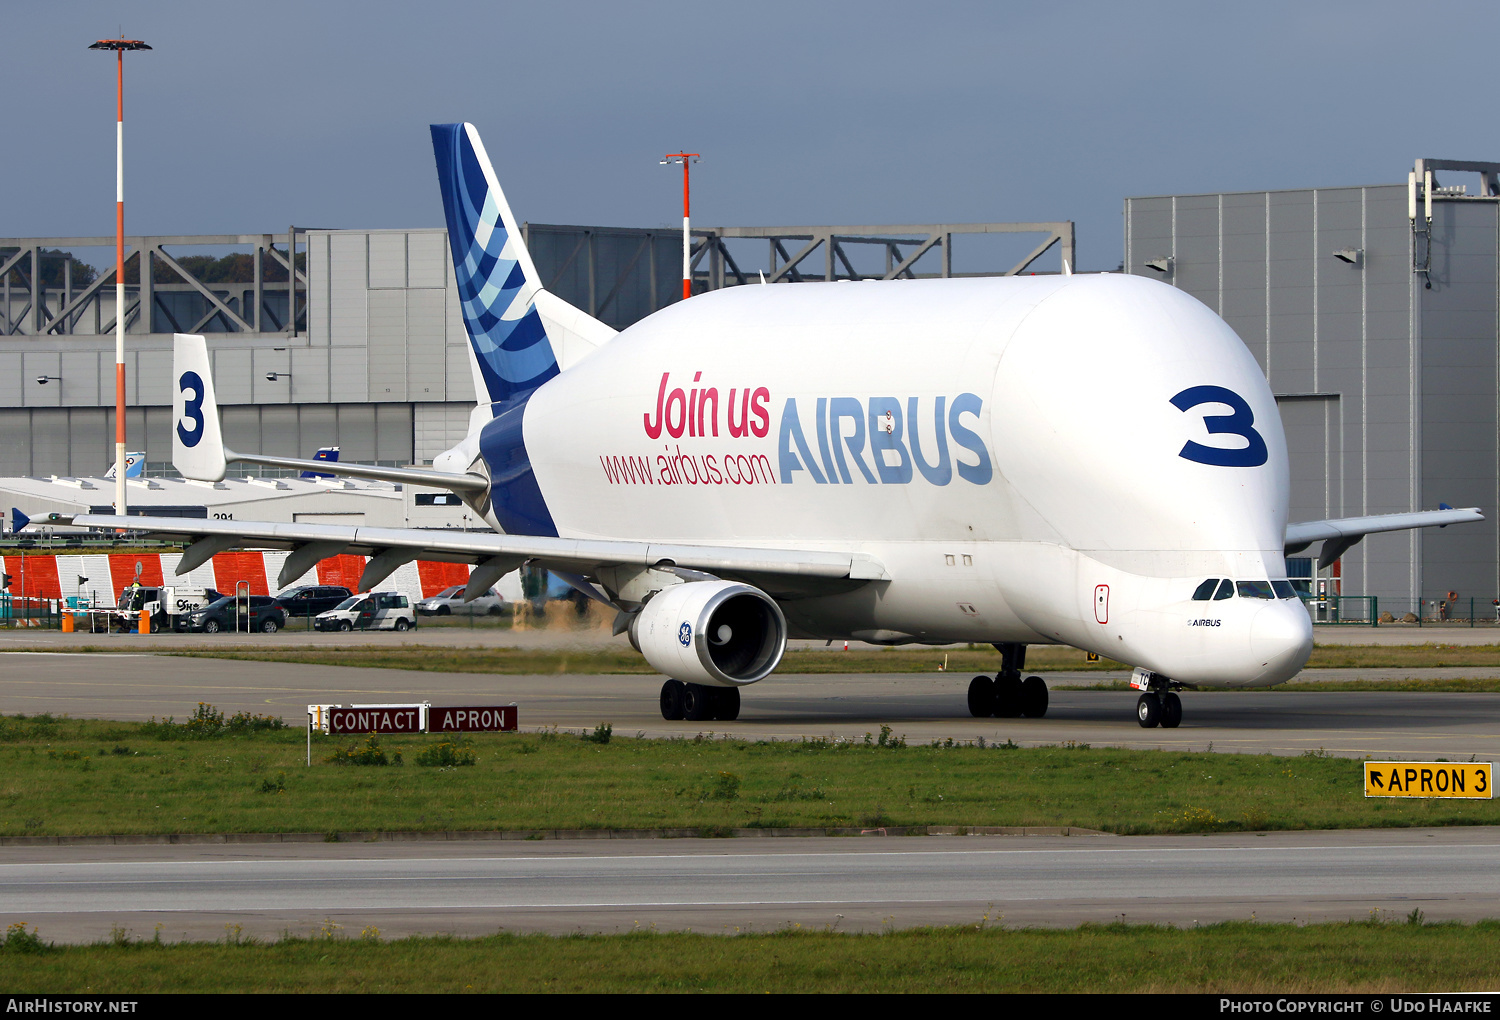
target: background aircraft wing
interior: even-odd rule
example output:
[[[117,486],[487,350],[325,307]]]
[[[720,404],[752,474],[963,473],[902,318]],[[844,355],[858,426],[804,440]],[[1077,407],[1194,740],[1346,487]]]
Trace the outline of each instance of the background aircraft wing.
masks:
[[[236,548],[291,549],[277,584],[283,587],[324,558],[345,553],[371,557],[359,585],[370,590],[400,566],[415,559],[476,564],[469,587],[481,592],[523,563],[590,578],[607,568],[679,568],[752,583],[778,598],[846,590],[872,580],[889,579],[882,564],[865,554],[845,552],[503,535],[494,533],[297,523],[255,522],[132,516],[124,520],[112,515],[51,515],[52,522],[113,531],[125,528],[158,539],[188,543],[175,570],[179,576],[208,561],[213,555]]]
[[[1483,520],[1483,514],[1478,507],[1455,509],[1444,507],[1444,509],[1294,523],[1287,525],[1284,554],[1291,555],[1306,548],[1314,541],[1322,540],[1324,544],[1319,556],[1319,567],[1327,567],[1367,534],[1470,522]]]

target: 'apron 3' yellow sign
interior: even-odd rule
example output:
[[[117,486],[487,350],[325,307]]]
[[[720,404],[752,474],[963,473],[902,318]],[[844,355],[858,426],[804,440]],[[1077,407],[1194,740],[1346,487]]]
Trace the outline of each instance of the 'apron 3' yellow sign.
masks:
[[[1464,763],[1434,762],[1368,762],[1364,763],[1365,797],[1467,798],[1492,799],[1492,764],[1488,762]]]

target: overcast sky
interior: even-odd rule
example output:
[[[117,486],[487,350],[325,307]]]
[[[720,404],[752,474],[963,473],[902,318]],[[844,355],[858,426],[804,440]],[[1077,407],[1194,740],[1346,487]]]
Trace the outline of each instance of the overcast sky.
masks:
[[[1131,195],[1400,182],[1416,156],[1500,160],[1493,56],[1500,4],[1424,2],[1170,3],[602,3],[431,1],[105,2],[7,3],[0,55],[8,122],[0,237],[113,233],[114,71],[112,56],[86,49],[94,39],[123,32],[155,47],[126,57],[127,233],[283,232],[288,224],[336,227],[432,227],[442,220],[427,124],[468,119],[479,128],[518,218],[539,222],[649,226],[678,222],[681,177],[657,161],[680,146],[705,154],[694,175],[694,221],[725,225],[1076,220],[1082,269],[1114,268],[1122,255],[1121,199]]]

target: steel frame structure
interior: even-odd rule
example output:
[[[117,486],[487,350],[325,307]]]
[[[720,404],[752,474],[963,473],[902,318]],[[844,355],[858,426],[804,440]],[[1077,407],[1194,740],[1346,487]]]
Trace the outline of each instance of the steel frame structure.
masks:
[[[1052,248],[1059,248],[1060,265],[1074,265],[1074,223],[1063,222],[842,226],[737,227],[694,227],[690,260],[694,292],[755,283],[849,280],[1012,275],[1023,273]],[[295,268],[288,283],[266,283],[262,277],[265,256],[287,269],[307,230],[292,227],[287,234],[187,235],[126,237],[127,251],[146,269],[127,290],[126,333],[150,334],[152,322],[141,311],[154,307],[180,332],[197,332],[218,318],[228,333],[297,336],[304,327],[308,278],[305,269]],[[70,260],[64,263],[63,287],[43,288],[42,261],[61,257],[48,251],[112,247],[112,237],[0,237],[0,336],[104,335],[114,329],[115,318],[105,288],[115,280],[111,267],[84,288],[73,289]],[[576,234],[578,239],[557,267],[542,267],[551,282],[583,260],[588,294],[564,295],[592,315],[603,316],[628,286],[645,285],[652,312],[671,301],[658,299],[658,268],[657,240],[677,236],[673,229],[568,226],[524,223],[523,237],[537,230]],[[1042,234],[1040,244],[1006,271],[956,271],[952,246],[956,234]],[[252,282],[211,283],[198,279],[168,251],[168,247],[254,247],[255,276]],[[638,242],[615,276],[596,272],[594,238],[609,236]],[[171,312],[156,301],[156,292],[197,292],[207,304],[204,313],[194,322],[171,320]],[[747,239],[762,241],[768,246],[764,272],[742,267],[726,242]],[[875,246],[884,253],[884,273],[858,273],[849,252],[853,246]],[[279,323],[265,311],[265,294],[288,292],[291,322]],[[165,264],[181,282],[169,284],[154,281],[156,263]],[[247,298],[236,312],[221,292],[243,290]],[[931,272],[918,262],[930,254],[940,255],[940,266]],[[808,263],[821,248],[821,273]],[[22,309],[13,315],[18,276]]]
[[[183,325],[182,332],[197,332],[214,319],[220,317],[232,333],[280,333],[295,337],[299,331],[298,320],[306,317],[307,272],[294,266],[298,236],[306,232],[292,226],[287,234],[127,236],[126,250],[145,266],[134,286],[135,302],[127,301],[125,312],[127,333],[149,333],[151,323],[140,310],[153,308],[155,290],[195,291],[207,301],[208,310],[197,322]],[[78,248],[113,247],[114,238],[86,237],[0,238],[0,335],[73,335],[82,317],[92,311],[95,320],[89,336],[115,330],[114,312],[105,315],[105,285],[114,282],[116,271],[112,266],[76,294],[72,285],[71,260],[65,261],[63,289],[42,287],[42,260],[61,257],[43,249],[59,249],[70,254]],[[227,286],[254,290],[254,304],[247,316],[236,312],[214,290],[225,290],[225,283],[211,284],[197,279],[166,250],[167,246],[254,246],[254,281]],[[268,291],[286,291],[292,313],[287,323],[266,323],[263,297]],[[289,282],[269,284],[263,280],[264,258],[268,255],[289,272]],[[152,279],[158,259],[181,280],[181,284],[161,284]],[[25,304],[21,312],[12,316],[13,277],[20,275]],[[48,297],[62,298],[55,310],[49,307]],[[287,250],[276,248],[278,238]]]
[[[1052,222],[794,227],[727,227],[693,230],[702,239],[693,252],[694,271],[707,255],[706,290],[758,282],[739,267],[725,245],[725,240],[751,238],[767,241],[768,253],[765,283],[906,278],[969,276],[1012,276],[1021,274],[1052,247],[1059,246],[1061,262],[1071,268],[1075,263],[1073,221]],[[1004,272],[954,273],[952,262],[952,242],[954,235],[1043,233],[1046,238],[1019,262]],[[882,275],[858,273],[854,267],[845,246],[872,245],[884,249],[885,269]],[[940,273],[917,273],[915,263],[935,248],[941,252]],[[805,272],[801,267],[821,247],[823,256],[822,274]],[[735,278],[729,283],[726,271]],[[797,245],[791,254],[789,244]]]

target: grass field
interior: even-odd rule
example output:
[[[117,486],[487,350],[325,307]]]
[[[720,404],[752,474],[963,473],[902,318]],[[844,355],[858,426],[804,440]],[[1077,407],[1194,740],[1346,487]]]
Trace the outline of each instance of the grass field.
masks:
[[[47,948],[44,932],[9,937],[0,953],[0,982],[10,993],[299,992],[1275,992],[1286,993],[1460,991],[1493,989],[1500,980],[1500,923],[1424,925],[1415,914],[1407,923],[1371,922],[1299,926],[1240,922],[1182,929],[1150,926],[1105,925],[1066,930],[1010,930],[984,921],[968,928],[920,929],[861,935],[796,930],[723,936],[685,933],[557,937],[501,935],[480,939],[414,938],[385,942],[372,930],[257,944],[238,942],[232,929],[220,944],[142,942],[123,932],[109,945]]]
[[[598,674],[619,673],[648,674],[656,672],[629,646],[604,649],[441,648],[427,645],[274,648],[253,645],[163,652],[184,656],[435,671],[498,674],[535,674],[558,673]],[[994,672],[1000,668],[1000,653],[988,647],[948,649],[815,650],[788,650],[778,671],[789,674],[934,672],[945,665],[948,671],[966,673]],[[1468,646],[1419,645],[1415,646],[1328,646],[1315,648],[1307,668],[1352,668],[1500,667],[1500,645]],[[1131,668],[1117,661],[1088,662],[1084,652],[1069,648],[1032,645],[1027,654],[1027,671],[1045,674],[1052,671],[1117,671]]]
[[[31,836],[144,833],[441,831],[445,830],[686,829],[713,836],[739,828],[829,828],[895,826],[1073,826],[1123,833],[1151,833],[1500,823],[1500,801],[1385,800],[1364,798],[1360,762],[1316,754],[1299,757],[1089,748],[1086,744],[1022,749],[1009,742],[984,746],[902,746],[901,734],[884,728],[860,741],[752,742],[701,735],[694,739],[649,740],[617,735],[604,744],[557,732],[476,736],[441,757],[441,736],[388,738],[373,755],[360,739],[314,737],[312,768],[305,767],[305,731],[288,729],[191,738],[188,726],[31,717],[0,717],[0,836]],[[331,753],[352,751],[366,758],[384,757],[391,765],[326,764]],[[454,764],[468,753],[475,765]]]

